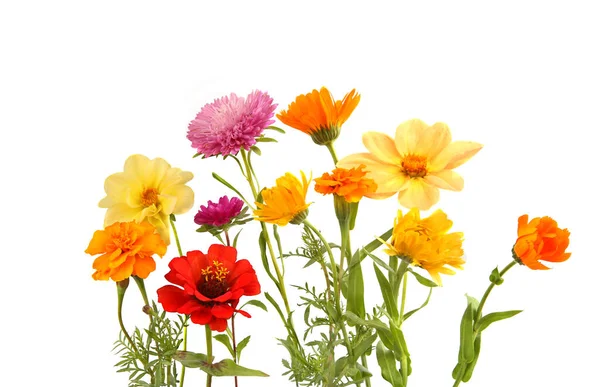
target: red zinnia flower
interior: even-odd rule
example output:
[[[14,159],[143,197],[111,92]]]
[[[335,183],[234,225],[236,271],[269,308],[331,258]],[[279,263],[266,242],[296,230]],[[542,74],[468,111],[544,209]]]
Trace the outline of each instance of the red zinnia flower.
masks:
[[[209,324],[210,329],[222,332],[227,328],[227,319],[231,318],[234,312],[238,312],[245,316],[250,317],[247,312],[235,309],[239,302],[240,297],[245,295],[250,296],[259,294],[261,289],[255,272],[248,260],[242,260],[236,261],[237,253],[236,248],[215,244],[209,247],[207,254],[197,251],[188,252],[186,256],[175,258],[169,263],[170,271],[164,276],[168,281],[179,286],[167,285],[158,289],[158,301],[166,311],[190,315],[193,323],[204,325]]]

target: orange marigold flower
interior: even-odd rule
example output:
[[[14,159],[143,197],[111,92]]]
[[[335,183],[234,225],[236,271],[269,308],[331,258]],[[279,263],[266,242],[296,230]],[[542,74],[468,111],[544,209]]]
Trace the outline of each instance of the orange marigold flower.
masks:
[[[333,194],[344,197],[347,202],[358,202],[364,195],[376,192],[377,186],[373,179],[365,178],[367,172],[362,170],[367,166],[362,165],[350,169],[340,168],[334,169],[332,173],[325,173],[319,178],[315,179],[315,190],[320,193],[325,194]]]
[[[528,222],[528,215],[522,215],[518,220],[518,238],[513,248],[513,257],[520,263],[534,270],[545,270],[549,268],[538,261],[559,262],[563,262],[569,258],[571,254],[565,252],[569,244],[569,240],[570,232],[566,229],[560,229],[555,220],[548,216],[535,218]]]
[[[166,252],[167,248],[165,243],[156,232],[156,228],[148,222],[137,223],[132,221],[130,222],[116,222],[102,230],[96,231],[85,252],[91,255],[103,254],[94,260],[93,267],[96,271],[92,276],[95,280],[106,280],[111,279],[117,282],[128,278],[133,275],[144,279],[157,267],[152,255],[157,254],[162,257]]]
[[[313,141],[319,145],[329,145],[339,136],[342,124],[347,120],[360,101],[360,95],[356,93],[355,89],[346,94],[342,100],[334,100],[331,94],[327,88],[323,87],[318,91],[314,90],[310,93],[297,96],[295,101],[288,106],[288,110],[281,111],[277,116],[282,123],[299,130],[310,135]]]
[[[305,174],[301,171],[302,183],[292,173],[287,173],[276,180],[276,186],[271,188],[265,188],[261,192],[263,203],[256,202],[257,209],[254,212],[255,219],[260,221],[284,226],[289,223],[296,224],[300,224],[307,217],[310,203],[306,203],[306,195],[311,180],[306,178]]]

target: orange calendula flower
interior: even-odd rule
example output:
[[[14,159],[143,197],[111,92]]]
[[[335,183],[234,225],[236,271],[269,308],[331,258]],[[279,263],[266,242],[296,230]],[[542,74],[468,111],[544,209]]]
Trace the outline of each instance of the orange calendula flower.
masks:
[[[97,271],[91,276],[96,280],[106,280],[111,279],[117,282],[128,278],[133,275],[144,279],[157,267],[152,255],[157,254],[162,257],[166,252],[167,248],[154,226],[147,222],[138,223],[132,222],[117,222],[101,230],[96,231],[85,252],[91,255],[103,254],[95,259],[92,267]]]
[[[475,142],[457,141],[451,143],[451,134],[446,124],[439,123],[429,126],[420,120],[414,119],[398,125],[394,138],[380,132],[368,132],[363,135],[363,142],[369,153],[359,153],[348,156],[337,162],[337,167],[348,168],[364,164],[368,172],[368,176],[374,179],[377,186],[377,192],[365,196],[377,199],[384,199],[397,193],[400,204],[407,208],[415,207],[421,210],[427,210],[439,201],[439,189],[462,191],[464,183],[462,177],[452,170],[467,161],[481,149],[482,145]]]
[[[373,180],[365,177],[366,173],[363,169],[367,167],[361,165],[352,169],[338,168],[334,169],[332,173],[325,173],[319,178],[315,179],[315,190],[320,193],[325,194],[333,194],[344,197],[345,201],[353,203],[358,202],[365,195],[376,191],[377,186]]]
[[[302,183],[292,173],[287,173],[283,176],[277,179],[275,187],[262,189],[262,195],[263,203],[256,202],[257,209],[254,212],[255,219],[264,222],[276,224],[283,227],[289,223],[296,224],[300,224],[307,217],[310,203],[306,203],[306,196],[309,184],[311,179],[307,179],[304,173],[301,171]]]
[[[562,229],[558,228],[557,222],[550,217],[537,217],[528,222],[528,215],[522,215],[518,220],[518,238],[513,248],[513,255],[518,262],[534,270],[545,270],[549,268],[538,261],[559,262],[563,262],[569,258],[572,254],[565,252],[569,244],[569,240],[570,232],[566,229]]]
[[[287,110],[282,110],[276,117],[283,123],[310,135],[314,142],[320,145],[329,145],[339,136],[342,124],[347,120],[360,101],[360,95],[356,93],[355,89],[346,94],[342,100],[334,100],[331,94],[327,88],[323,87],[318,91],[314,90],[310,93],[297,96],[295,101],[289,105]]]
[[[450,267],[461,269],[465,262],[463,258],[464,252],[462,248],[463,232],[448,233],[453,223],[442,210],[437,210],[427,218],[421,220],[418,208],[413,208],[405,216],[400,209],[394,225],[391,243],[386,243],[388,248],[383,251],[391,256],[397,256],[416,266],[420,267],[428,271],[433,280],[440,286],[442,283],[440,274],[452,275],[456,273]]]

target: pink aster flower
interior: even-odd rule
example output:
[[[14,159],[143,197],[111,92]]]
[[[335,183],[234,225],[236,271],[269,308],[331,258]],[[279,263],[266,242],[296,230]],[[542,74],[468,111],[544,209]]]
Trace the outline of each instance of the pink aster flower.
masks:
[[[256,143],[256,137],[260,136],[265,128],[274,122],[273,117],[277,104],[273,104],[273,100],[267,93],[259,91],[253,91],[245,99],[234,94],[217,99],[212,103],[206,104],[188,126],[188,132],[187,136],[198,153],[208,157],[218,155],[226,156],[230,154],[236,155],[242,147],[247,150]]]
[[[229,223],[240,214],[243,206],[243,201],[236,197],[230,199],[226,196],[222,196],[219,200],[217,204],[209,200],[206,206],[202,205],[194,218],[195,223],[201,226],[213,226],[220,227]]]

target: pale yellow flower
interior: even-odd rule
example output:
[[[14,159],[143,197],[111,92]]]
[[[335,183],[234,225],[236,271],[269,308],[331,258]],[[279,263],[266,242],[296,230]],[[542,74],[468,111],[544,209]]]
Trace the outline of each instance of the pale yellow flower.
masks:
[[[365,196],[377,199],[383,199],[398,193],[399,204],[407,208],[429,209],[439,201],[439,188],[455,191],[461,191],[464,184],[462,177],[452,170],[467,161],[481,149],[482,145],[475,142],[459,141],[451,142],[451,134],[446,124],[439,123],[429,126],[420,120],[414,119],[405,122],[398,126],[394,139],[384,133],[368,132],[363,135],[363,142],[369,153],[358,153],[346,157],[337,162],[337,167],[350,168],[364,164],[368,173],[367,177],[372,178],[377,185],[377,192]]]
[[[193,174],[177,168],[173,168],[162,158],[149,159],[142,155],[132,155],[125,162],[124,171],[110,175],[105,181],[105,187],[106,197],[99,202],[100,208],[107,208],[104,225],[108,226],[116,222],[122,222],[135,221],[139,223],[146,220],[155,227],[163,240],[168,245],[170,241],[170,230],[169,215],[174,214],[183,214],[192,208],[194,200],[193,190],[185,184],[193,178]]]

